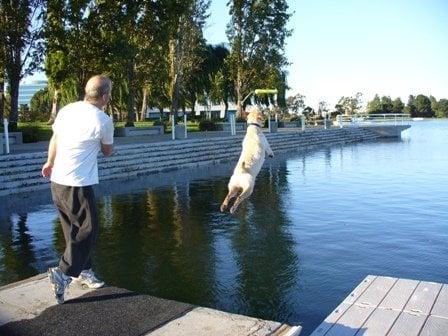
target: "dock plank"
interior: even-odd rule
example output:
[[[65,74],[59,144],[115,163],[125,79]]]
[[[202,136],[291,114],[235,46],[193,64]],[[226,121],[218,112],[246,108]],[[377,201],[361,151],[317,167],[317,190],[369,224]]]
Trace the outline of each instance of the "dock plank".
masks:
[[[391,329],[387,335],[390,336],[418,336],[421,329],[426,320],[427,316],[405,312],[401,312],[400,316],[397,319]]]
[[[362,326],[361,331],[356,335],[369,336],[382,336],[386,335],[391,328],[395,321],[398,317],[401,311],[393,310],[389,310],[377,308]]]
[[[353,304],[364,292],[374,281],[377,277],[378,276],[368,275],[343,301],[344,303]]]
[[[411,297],[409,301],[405,306],[404,311],[408,312],[428,315],[429,314],[440,291],[442,287],[442,284],[430,282],[420,282]]]
[[[337,323],[332,326],[325,336],[354,336],[361,328],[364,323],[372,313],[375,309],[373,307],[352,305],[343,315],[338,321]]]
[[[403,310],[403,309],[418,285],[419,281],[414,280],[402,279],[398,279],[398,280],[384,299],[379,305],[378,307],[384,309]]]
[[[438,317],[434,316],[429,316],[419,336],[446,336],[448,333],[448,319]]]
[[[421,281],[380,276],[369,275],[360,283],[310,336],[416,336],[422,335],[427,336],[448,336],[448,285],[439,283]]]
[[[343,302],[334,310],[330,313],[327,317],[313,332],[310,336],[321,336],[325,335],[328,331],[342,316],[351,306],[351,305],[344,302]]]
[[[443,285],[442,290],[441,290],[431,311],[431,315],[435,315],[436,316],[446,318],[448,319],[448,285]]]
[[[359,297],[355,302],[355,304],[365,305],[371,307],[377,307],[379,304],[385,297],[392,287],[397,281],[397,278],[385,277],[377,277],[365,291]]]

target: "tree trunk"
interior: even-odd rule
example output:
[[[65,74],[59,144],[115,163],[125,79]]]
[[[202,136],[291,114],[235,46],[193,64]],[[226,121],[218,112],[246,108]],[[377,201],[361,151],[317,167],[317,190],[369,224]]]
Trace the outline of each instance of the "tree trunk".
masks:
[[[159,107],[160,116],[160,120],[163,121],[163,108],[161,107]]]
[[[236,118],[242,118],[243,112],[243,99],[244,99],[242,95],[242,81],[240,72],[238,72],[237,85],[236,84],[237,98],[237,111]]]
[[[9,82],[10,98],[11,99],[10,104],[10,108],[9,123],[11,131],[15,131],[17,129],[18,115],[18,101],[19,89],[20,77],[18,76],[15,78],[11,78]]]
[[[140,120],[143,121],[145,120],[146,113],[147,107],[147,89],[144,87],[142,91],[142,105],[140,113]]]
[[[55,89],[53,94],[52,107],[50,117],[47,123],[47,125],[51,125],[53,124],[55,120],[59,109],[59,105],[60,91],[59,89]]]
[[[0,81],[0,123],[2,123],[5,115],[4,114],[4,83],[3,79],[1,80]]]
[[[127,112],[126,127],[133,127],[134,125],[135,116],[134,105],[134,91],[133,93],[134,85],[134,62],[131,58],[128,63],[127,76],[129,88],[129,90],[127,102]]]

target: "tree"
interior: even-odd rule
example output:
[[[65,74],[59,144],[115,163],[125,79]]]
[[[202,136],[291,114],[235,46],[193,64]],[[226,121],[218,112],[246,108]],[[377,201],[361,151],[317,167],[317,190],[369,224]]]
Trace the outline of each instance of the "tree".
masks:
[[[52,98],[48,89],[49,88],[45,88],[40,90],[35,93],[31,99],[30,104],[30,121],[43,121],[48,120],[48,116],[52,111]]]
[[[448,118],[448,99],[440,99],[435,106],[435,111],[434,111],[437,118]]]
[[[305,96],[299,93],[294,96],[292,96],[288,97],[287,101],[287,105],[288,109],[293,111],[295,114],[299,114],[305,107]]]
[[[3,121],[5,114],[4,108],[5,106],[5,94],[4,89],[5,91],[6,69],[6,48],[4,39],[2,37],[6,36],[6,29],[4,20],[2,19],[4,15],[3,12],[3,4],[0,8],[0,122]]]
[[[328,106],[327,102],[323,101],[320,101],[318,105],[318,115],[324,117],[326,117],[329,110],[327,106]]]
[[[170,36],[169,48],[170,76],[169,97],[171,97],[171,112],[176,123],[182,92],[185,92],[186,84],[190,79],[195,67],[195,63],[198,59],[198,53],[202,39],[202,29],[205,23],[206,14],[210,1],[206,0],[190,0],[186,1],[181,1],[177,6],[177,10],[172,12],[174,16],[170,21],[173,23]]]
[[[371,114],[375,114],[382,113],[382,107],[381,100],[378,94],[375,94],[375,95],[372,101],[369,101],[367,104],[367,113]]]
[[[415,104],[415,115],[418,117],[434,117],[434,113],[431,108],[431,103],[430,99],[426,96],[421,94],[416,96],[414,104]]]
[[[291,15],[287,12],[288,5],[286,0],[268,1],[236,0],[231,0],[227,3],[230,7],[231,20],[227,27],[227,34],[231,47],[231,53],[229,61],[231,76],[234,81],[237,101],[238,116],[240,117],[244,108],[243,101],[245,96],[258,87],[265,87],[278,88],[281,82],[281,71],[288,63],[284,54],[285,39],[292,33],[285,27]]]
[[[429,98],[431,102],[431,108],[434,112],[436,110],[437,104],[438,103],[436,98],[433,96],[431,94]]]
[[[45,63],[45,70],[48,80],[48,84],[53,94],[51,113],[47,124],[52,124],[56,118],[59,107],[62,85],[66,78],[69,77],[69,72],[70,68],[67,62],[68,53],[66,32],[64,26],[64,20],[66,16],[65,0],[47,0],[47,11],[45,29],[45,35],[47,43]]]
[[[381,113],[392,113],[393,105],[392,98],[391,100],[390,96],[382,96],[381,99]]]
[[[345,115],[353,115],[359,112],[361,108],[362,100],[362,93],[358,92],[354,97],[347,97],[343,96],[338,102],[336,106],[336,109],[340,108],[339,109],[344,112]]]
[[[43,12],[44,14],[43,0],[19,0],[13,1],[1,0],[0,19],[0,26],[2,30],[0,45],[4,48],[4,59],[10,97],[10,125],[12,130],[16,129],[18,118],[18,104],[19,84],[21,79],[25,76],[32,74],[41,64],[43,52],[42,35]]]
[[[403,113],[404,109],[404,104],[399,97],[394,100],[393,99],[392,106],[392,113],[397,114]]]
[[[409,95],[407,104],[405,108],[405,112],[409,114],[410,114],[411,117],[415,117],[416,115],[415,98],[413,95]]]
[[[230,52],[224,45],[220,45],[216,46],[209,46],[208,70],[209,74],[208,74],[210,81],[210,88],[208,95],[212,102],[224,102],[225,106],[225,114],[227,114],[229,101],[233,96],[233,90],[234,84],[231,80],[229,72],[228,59]]]

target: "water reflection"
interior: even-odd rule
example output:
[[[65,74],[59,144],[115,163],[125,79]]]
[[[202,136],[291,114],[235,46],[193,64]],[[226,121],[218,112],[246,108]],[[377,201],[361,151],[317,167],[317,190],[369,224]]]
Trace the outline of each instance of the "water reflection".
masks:
[[[21,214],[19,215],[14,215],[4,219],[0,226],[2,229],[0,236],[1,245],[0,256],[0,264],[2,267],[2,272],[0,272],[0,280],[2,284],[13,282],[19,280],[38,274],[38,272],[33,266],[36,262],[33,249],[33,238],[29,233],[27,226],[27,214]]]

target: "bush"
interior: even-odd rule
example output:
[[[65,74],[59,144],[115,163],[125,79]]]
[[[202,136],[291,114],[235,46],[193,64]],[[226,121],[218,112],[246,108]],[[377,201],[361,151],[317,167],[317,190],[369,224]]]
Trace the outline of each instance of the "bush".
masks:
[[[31,126],[29,127],[23,128],[22,131],[23,142],[26,143],[30,143],[37,142],[40,140],[39,131],[39,127],[35,126]]]
[[[209,120],[201,120],[199,123],[199,130],[202,131],[214,131],[218,130],[218,126],[216,123],[216,122]]]
[[[294,116],[291,116],[290,121],[297,121],[301,120],[301,116],[296,115],[292,115]]]
[[[168,121],[159,120],[155,120],[157,121],[154,121],[153,126],[163,126],[164,131],[165,133],[168,125]]]

